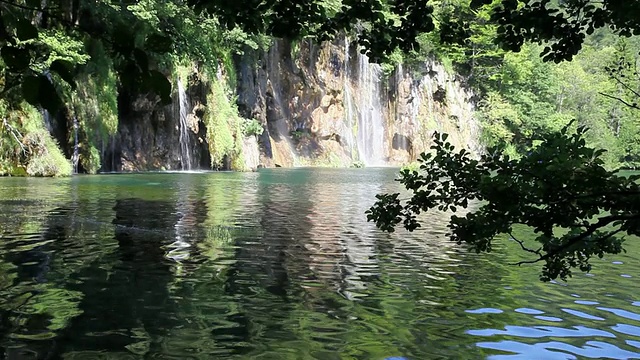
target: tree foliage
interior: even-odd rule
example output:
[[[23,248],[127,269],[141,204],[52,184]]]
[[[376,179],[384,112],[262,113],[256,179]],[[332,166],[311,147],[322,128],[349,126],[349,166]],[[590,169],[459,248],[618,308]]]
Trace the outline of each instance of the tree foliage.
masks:
[[[483,0],[436,1],[398,0],[255,0],[248,1],[189,0],[185,3],[175,0],[144,0],[131,3],[108,0],[44,2],[29,0],[2,0],[0,4],[0,51],[4,84],[3,94],[17,87],[29,103],[55,111],[61,104],[49,73],[73,86],[78,69],[86,60],[78,50],[64,45],[88,37],[102,40],[112,58],[117,59],[116,65],[122,84],[143,91],[155,91],[165,103],[170,101],[171,85],[156,66],[159,55],[175,52],[192,52],[204,60],[216,58],[215,48],[198,43],[203,37],[193,35],[203,30],[213,42],[221,44],[228,40],[227,34],[237,33],[237,39],[247,34],[292,38],[312,36],[322,40],[329,39],[341,32],[356,33],[357,41],[375,62],[391,56],[397,48],[405,52],[417,50],[420,46],[419,37],[436,29],[443,44],[474,44],[471,57],[478,66],[484,66],[494,58],[496,49],[492,42],[500,44],[505,49],[518,51],[527,40],[547,44],[543,51],[544,59],[558,61],[572,58],[581,48],[586,35],[606,26],[624,37],[636,34],[640,28],[636,14],[640,10],[638,2],[574,0],[557,1]],[[438,17],[434,16],[434,6],[439,8]]]
[[[527,156],[515,159],[494,148],[477,160],[463,149],[456,153],[444,134],[436,134],[431,153],[422,153],[420,171],[403,170],[399,180],[412,194],[407,201],[401,201],[399,193],[377,195],[378,201],[367,213],[368,219],[385,231],[393,231],[399,223],[411,232],[422,225],[417,215],[434,209],[455,211],[476,204],[477,208],[462,216],[453,214],[449,225],[451,241],[468,244],[476,252],[491,252],[494,240],[499,234],[512,234],[514,226],[526,226],[536,234],[534,243],[512,237],[533,259],[518,264],[544,262],[540,279],[547,280],[570,277],[574,267],[586,272],[591,269],[590,258],[622,252],[622,234],[640,236],[640,175],[625,177],[604,168],[602,156],[605,151],[588,147],[584,137],[586,130],[583,126],[572,134],[567,126],[559,132],[545,134],[541,144],[531,149]]]
[[[392,232],[397,225],[412,231],[422,224],[420,214],[438,209],[454,211],[473,205],[473,209],[464,216],[452,215],[449,236],[454,241],[467,244],[477,252],[491,251],[495,240],[506,234],[533,258],[518,264],[543,262],[541,280],[567,279],[575,267],[585,272],[591,269],[590,258],[622,252],[623,235],[639,235],[640,218],[638,176],[624,177],[612,169],[620,166],[635,167],[638,151],[638,88],[637,55],[640,50],[635,38],[624,39],[638,31],[638,19],[619,12],[626,6],[638,6],[637,2],[613,2],[565,1],[561,2],[471,1],[471,6],[478,6],[475,12],[463,1],[456,1],[439,11],[451,18],[457,13],[458,23],[437,25],[442,27],[440,42],[453,44],[449,48],[435,44],[441,56],[448,56],[484,95],[479,104],[485,143],[494,147],[478,160],[465,151],[456,152],[446,140],[446,134],[436,134],[432,153],[422,154],[420,171],[402,170],[400,181],[411,193],[409,200],[401,201],[400,194],[380,194],[376,203],[368,212],[368,219],[384,230]],[[513,229],[524,226],[536,234],[535,242],[513,237]],[[478,54],[489,54],[481,59],[490,66],[478,66]],[[575,60],[555,66],[548,60],[558,61],[568,59]]]
[[[622,36],[640,35],[640,19],[637,15],[640,11],[640,3],[633,1],[619,1],[607,0],[603,1],[581,0],[538,0],[534,1],[508,0],[496,2],[492,0],[471,0],[471,7],[477,8],[483,5],[493,5],[491,20],[498,25],[497,31],[498,35],[497,39],[507,50],[518,51],[524,44],[526,40],[546,45],[541,54],[545,61],[551,61],[560,62],[564,60],[570,60],[582,49],[586,36],[592,34],[598,29],[607,28]]]

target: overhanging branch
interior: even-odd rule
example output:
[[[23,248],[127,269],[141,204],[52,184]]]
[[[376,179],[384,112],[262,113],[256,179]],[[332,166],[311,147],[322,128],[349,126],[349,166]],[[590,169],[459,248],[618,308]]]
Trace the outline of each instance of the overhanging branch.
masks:
[[[599,94],[614,100],[616,100],[631,108],[640,110],[640,106],[637,105],[639,104],[634,103],[632,104],[628,102],[621,98],[611,95],[601,92],[599,92]]]
[[[547,260],[565,251],[575,245],[585,240],[592,235],[599,229],[612,223],[613,222],[621,220],[633,220],[640,219],[640,214],[631,214],[629,215],[614,215],[602,217],[596,222],[587,227],[584,232],[570,239],[563,244],[555,248],[536,259],[522,261],[515,263],[511,263],[508,265],[516,265],[533,264],[538,262]],[[623,231],[622,229],[618,229],[611,232],[604,236],[599,238],[599,240],[605,240]]]
[[[522,249],[522,250],[542,256],[541,252],[542,248],[535,250],[528,248],[524,245],[524,241],[519,240],[513,236],[513,235],[510,231],[509,233],[511,239],[518,243]]]

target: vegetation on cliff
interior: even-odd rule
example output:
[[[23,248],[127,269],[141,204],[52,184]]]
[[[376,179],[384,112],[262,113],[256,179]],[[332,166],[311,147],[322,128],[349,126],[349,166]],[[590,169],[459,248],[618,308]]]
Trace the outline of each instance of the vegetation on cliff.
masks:
[[[147,97],[159,106],[170,103],[173,91],[170,76],[180,68],[195,68],[205,78],[211,79],[209,88],[214,98],[218,87],[216,75],[220,69],[232,70],[231,55],[247,46],[257,48],[262,40],[260,36],[251,36],[239,30],[223,30],[216,17],[199,14],[182,1],[164,0],[148,0],[124,4],[112,1],[81,1],[52,3],[3,1],[0,28],[3,34],[1,42],[2,92],[1,101],[3,124],[0,174],[9,175],[26,174],[46,176],[71,174],[71,166],[50,166],[51,161],[37,154],[50,154],[67,165],[77,150],[78,166],[84,172],[95,173],[102,167],[101,160],[109,140],[118,130],[120,93],[128,97]],[[45,126],[60,128],[57,140],[45,134]],[[210,130],[211,135],[229,130],[225,127]],[[50,124],[44,124],[44,111],[50,116]],[[78,123],[78,143],[72,129]],[[32,151],[31,146],[47,150]]]
[[[6,103],[0,101],[0,116],[2,120],[0,124],[1,135],[0,140],[0,175],[10,175],[21,176],[25,175],[36,176],[63,176],[70,175],[72,171],[71,163],[65,157],[45,126],[42,119],[43,115],[33,107],[23,103],[21,108],[9,109]]]

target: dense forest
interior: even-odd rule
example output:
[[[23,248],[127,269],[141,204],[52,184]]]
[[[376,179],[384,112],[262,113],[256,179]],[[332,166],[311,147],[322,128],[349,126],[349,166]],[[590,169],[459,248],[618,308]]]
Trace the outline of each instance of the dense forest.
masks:
[[[592,146],[608,150],[606,157],[609,167],[637,167],[639,159],[638,110],[621,100],[635,99],[638,90],[637,71],[640,43],[638,37],[622,38],[607,30],[599,30],[588,36],[580,53],[570,62],[544,62],[541,55],[544,46],[526,43],[520,52],[504,52],[494,44],[495,26],[487,24],[472,27],[473,34],[465,47],[441,47],[434,51],[434,56],[441,56],[442,61],[452,63],[455,70],[464,75],[480,96],[478,103],[483,126],[483,143],[490,146],[504,143],[508,153],[514,155],[523,154],[532,144],[540,140],[541,133],[558,131],[573,119],[577,119],[576,126],[584,125],[591,129],[587,136]],[[473,15],[477,17],[477,25],[489,16],[480,12]]]
[[[262,117],[242,103],[241,81],[248,68],[257,68],[277,50],[280,58],[326,57],[309,62],[304,71],[322,73],[336,67],[335,62],[357,56],[357,45],[348,46],[350,37],[375,49],[375,25],[347,26],[333,38],[311,28],[318,19],[308,19],[308,27],[280,29],[256,25],[248,13],[244,26],[229,26],[229,9],[202,9],[202,4],[171,0],[118,1],[106,0],[51,3],[2,1],[3,32],[2,73],[0,174],[45,176],[116,170],[185,169],[205,168],[242,170],[246,168],[247,140],[258,139],[261,154],[274,152],[261,135],[269,128],[267,116]],[[558,131],[575,118],[575,126],[586,125],[592,130],[586,134],[591,145],[608,150],[605,156],[608,168],[636,168],[640,161],[639,117],[633,99],[638,90],[637,69],[640,41],[635,37],[619,37],[609,29],[596,29],[585,40],[581,51],[572,62],[548,62],[539,55],[544,52],[544,44],[525,43],[517,53],[497,45],[498,25],[490,20],[490,10],[500,2],[473,7],[470,0],[430,1],[432,23],[416,36],[417,44],[400,44],[380,56],[370,52],[371,59],[382,63],[375,84],[382,94],[409,76],[415,82],[434,68],[424,64],[438,63],[467,93],[482,131],[467,136],[477,137],[482,146],[501,146],[510,156],[522,156],[547,133]],[[184,119],[163,140],[165,147],[191,137],[193,149],[184,149],[178,154],[153,154],[153,159],[116,166],[124,150],[113,150],[124,143],[159,142],[143,137],[153,127],[161,127],[165,118]],[[284,132],[297,148],[312,152],[313,146],[302,144],[309,139],[338,138],[343,147],[354,145],[339,137],[360,137],[353,125],[351,134],[322,130],[293,117],[311,117],[309,113],[291,111],[276,116],[290,117]],[[313,97],[318,108],[326,106],[321,102],[339,103],[343,110],[333,117],[348,116],[348,93],[327,95],[331,89]],[[360,165],[364,157],[363,150],[343,162],[330,158],[308,164],[339,166]],[[322,56],[320,39],[325,38],[336,47],[346,42],[346,53],[336,60],[331,50]],[[318,13],[333,15],[343,5],[340,1],[321,1]],[[382,6],[376,13],[382,23],[398,21],[398,14]],[[288,86],[301,88],[300,93],[313,92],[320,85],[312,83],[297,84],[283,76]],[[416,139],[403,140],[418,147],[399,162],[413,161],[426,146],[415,145]],[[438,87],[427,100],[445,105],[447,99],[438,99]],[[427,129],[430,119],[417,110],[414,114]],[[394,112],[382,119],[387,129],[394,120]],[[297,38],[276,41],[276,35],[287,36],[296,31]],[[187,115],[181,105],[188,94],[191,100]],[[454,41],[458,31],[465,31],[465,41]],[[397,144],[405,135],[393,134],[394,149]],[[145,146],[131,146],[133,152],[144,152]],[[275,105],[267,99],[265,107],[267,112]],[[278,159],[269,165],[293,163]],[[268,86],[276,87],[273,73]],[[151,115],[152,121],[138,121]],[[154,159],[173,158],[162,163]],[[382,101],[392,102],[393,94]],[[429,130],[444,130],[441,125]],[[361,67],[358,80],[366,70]],[[199,119],[188,123],[189,116]],[[146,155],[134,154],[136,160]]]

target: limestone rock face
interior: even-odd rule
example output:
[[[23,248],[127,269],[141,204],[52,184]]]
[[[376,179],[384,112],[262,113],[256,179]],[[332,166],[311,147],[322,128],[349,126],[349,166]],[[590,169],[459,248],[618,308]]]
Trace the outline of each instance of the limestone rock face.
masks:
[[[304,165],[349,166],[357,162],[363,162],[368,165],[398,165],[415,160],[420,153],[429,149],[434,131],[448,132],[454,145],[479,153],[482,149],[478,141],[480,127],[475,115],[471,92],[465,89],[462,81],[447,73],[443,66],[433,61],[428,61],[415,68],[408,69],[398,66],[391,75],[385,75],[379,66],[372,64],[343,38],[332,43],[317,44],[309,41],[300,42],[294,49],[289,42],[277,40],[267,52],[247,52],[236,60],[238,72],[238,104],[243,116],[257,119],[265,125],[266,130],[259,140],[262,166],[289,166]]]
[[[176,89],[172,105],[164,106],[159,103],[158,99],[152,96],[135,96],[125,93],[119,94],[119,115],[118,132],[112,136],[103,152],[102,171],[120,171],[183,170],[184,156],[180,142],[181,126],[185,126],[187,139],[193,169],[208,169],[210,165],[208,147],[205,141],[206,135],[206,127],[202,121],[202,116],[207,88],[195,77],[186,86],[184,95],[188,101],[181,103]],[[181,111],[185,117],[185,124],[180,122]]]
[[[268,51],[248,49],[234,58],[236,80],[231,82],[222,71],[217,80],[236,84],[237,106],[242,117],[257,120],[265,128],[261,136],[238,139],[247,170],[260,167],[323,166],[348,167],[361,162],[367,166],[400,165],[413,161],[431,146],[434,131],[447,132],[452,143],[476,153],[483,151],[478,141],[480,128],[474,112],[473,94],[465,88],[462,80],[448,73],[441,64],[430,60],[410,68],[399,65],[393,72],[385,74],[379,65],[371,64],[348,39],[342,38],[330,43],[319,44],[306,40],[296,44],[276,39]],[[174,80],[174,97],[172,105],[162,106],[153,96],[119,93],[119,130],[102,148],[102,171],[183,170],[188,162],[191,169],[210,169],[210,158],[207,134],[219,130],[206,128],[203,117],[208,109],[206,100],[211,88],[194,67],[188,78]]]

